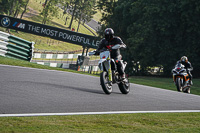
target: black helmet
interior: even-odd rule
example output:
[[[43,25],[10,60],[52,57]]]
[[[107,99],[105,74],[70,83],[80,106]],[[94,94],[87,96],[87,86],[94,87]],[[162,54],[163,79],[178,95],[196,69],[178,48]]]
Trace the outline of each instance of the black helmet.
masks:
[[[106,28],[104,33],[105,35],[105,39],[108,41],[110,41],[113,37],[114,36],[114,32],[112,28]]]

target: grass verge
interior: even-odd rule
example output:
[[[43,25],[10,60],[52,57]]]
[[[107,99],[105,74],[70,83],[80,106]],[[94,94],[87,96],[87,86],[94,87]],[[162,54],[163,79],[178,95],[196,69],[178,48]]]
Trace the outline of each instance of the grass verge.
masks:
[[[139,76],[135,77],[132,77],[130,78],[130,82],[133,83],[145,85],[155,87],[171,90],[172,90],[176,91],[176,87],[174,83],[172,78],[168,78],[154,77],[146,77]],[[191,93],[193,94],[200,95],[200,79],[195,79],[194,77],[193,82],[193,86],[191,88]]]
[[[27,67],[34,68],[43,69],[54,70],[63,71],[77,73],[90,75],[88,73],[77,71],[69,69],[65,69],[61,68],[51,67],[47,66],[34,63],[21,60],[9,58],[0,56],[0,64],[9,65],[18,66]]]
[[[129,114],[95,115],[89,115],[67,116],[48,116],[42,117],[44,116],[38,117],[4,117],[0,118],[0,132],[14,132],[19,133],[32,132],[37,133],[44,132],[42,133],[50,132],[57,133],[57,132],[61,133],[68,132],[96,132],[94,133],[101,132],[117,132],[115,133],[122,132],[126,133],[141,132],[189,132],[193,133],[196,132],[200,132],[200,113],[149,113],[145,114]]]

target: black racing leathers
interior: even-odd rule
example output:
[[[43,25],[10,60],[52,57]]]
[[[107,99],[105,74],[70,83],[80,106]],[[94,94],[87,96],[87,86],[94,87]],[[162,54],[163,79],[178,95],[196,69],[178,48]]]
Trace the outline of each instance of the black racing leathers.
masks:
[[[115,60],[117,67],[117,69],[120,75],[123,75],[124,73],[124,71],[122,65],[122,57],[120,53],[120,49],[111,49],[111,47],[113,47],[115,45],[119,44],[124,48],[126,48],[126,46],[123,42],[119,37],[114,36],[110,41],[107,41],[105,38],[100,41],[99,46],[97,50],[97,52],[98,52],[103,49],[105,48],[106,49],[110,49],[111,54],[111,58]]]
[[[189,61],[185,62],[177,61],[177,64],[180,63],[184,65],[186,70],[187,70],[187,72],[191,80],[192,80],[192,76],[191,72],[193,69],[193,68],[190,62]]]

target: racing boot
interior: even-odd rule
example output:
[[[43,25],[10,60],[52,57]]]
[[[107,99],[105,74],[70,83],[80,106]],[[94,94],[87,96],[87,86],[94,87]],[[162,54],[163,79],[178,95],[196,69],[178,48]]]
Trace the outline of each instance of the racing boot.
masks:
[[[192,85],[193,85],[193,84],[192,80],[189,80],[189,84]]]
[[[123,80],[127,77],[125,77],[125,73],[121,75],[121,79]]]

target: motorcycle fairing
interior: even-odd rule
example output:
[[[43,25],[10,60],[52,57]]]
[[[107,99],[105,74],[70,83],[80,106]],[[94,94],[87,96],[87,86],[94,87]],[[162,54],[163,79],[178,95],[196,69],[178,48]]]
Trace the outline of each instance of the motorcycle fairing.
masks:
[[[107,60],[109,57],[109,51],[104,51],[100,53],[100,59],[98,63],[99,63],[99,67],[101,71],[105,71],[103,70],[106,69],[107,73],[109,68],[109,62],[108,64]]]
[[[104,51],[100,53],[100,59],[107,59],[109,56],[110,52],[108,51]]]
[[[105,59],[100,59],[98,63],[101,64],[105,61],[107,60]]]
[[[188,74],[185,74],[184,76],[184,80],[186,81],[190,81],[188,80],[190,79]]]

